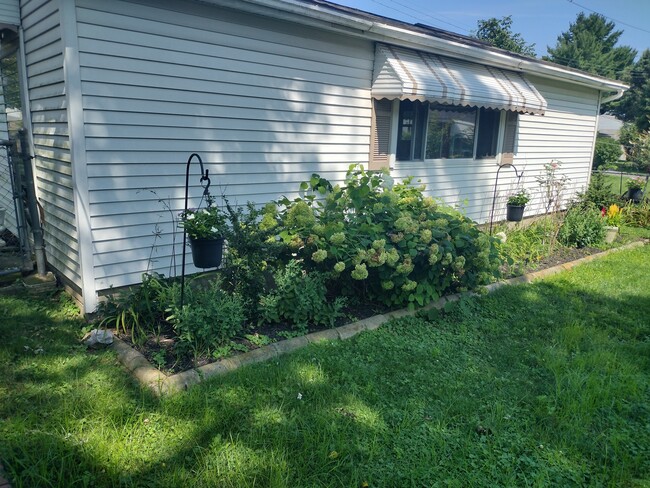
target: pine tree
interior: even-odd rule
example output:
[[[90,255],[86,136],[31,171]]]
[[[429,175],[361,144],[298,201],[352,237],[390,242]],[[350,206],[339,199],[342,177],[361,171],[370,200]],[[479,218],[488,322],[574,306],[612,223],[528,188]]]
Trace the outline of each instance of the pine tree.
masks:
[[[628,73],[624,80],[630,84],[630,88],[621,100],[612,107],[611,111],[620,118],[626,121],[634,123],[640,132],[650,129],[650,49],[646,49],[642,54],[639,60]]]
[[[613,79],[620,79],[628,68],[633,65],[637,51],[630,46],[616,46],[623,31],[616,31],[614,22],[609,22],[601,15],[593,13],[588,16],[581,12],[574,23],[570,24],[569,30],[558,36],[556,47],[547,47],[548,55],[544,59],[563,65],[583,70],[594,74]]]

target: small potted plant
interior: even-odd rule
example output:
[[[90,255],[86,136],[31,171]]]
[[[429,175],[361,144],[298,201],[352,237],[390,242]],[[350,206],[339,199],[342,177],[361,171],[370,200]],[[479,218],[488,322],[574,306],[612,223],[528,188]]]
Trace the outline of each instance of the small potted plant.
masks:
[[[218,267],[221,263],[224,243],[223,230],[226,223],[226,218],[224,213],[209,200],[206,208],[200,209],[189,209],[179,214],[180,219],[179,226],[183,228],[190,240],[190,243],[194,265],[199,268],[209,268]]]
[[[643,197],[643,193],[642,189],[645,183],[644,178],[640,177],[635,177],[630,179],[626,182],[626,186],[628,191],[628,199],[633,201],[635,203],[639,203]]]
[[[617,204],[613,204],[606,208],[602,208],[601,212],[605,220],[606,225],[605,226],[606,233],[605,240],[606,243],[612,243],[616,238],[619,231],[619,227],[621,223],[622,217],[622,210]]]
[[[526,204],[529,202],[530,198],[527,191],[522,188],[515,193],[509,196],[507,203],[507,221],[518,222],[523,219],[523,215]]]

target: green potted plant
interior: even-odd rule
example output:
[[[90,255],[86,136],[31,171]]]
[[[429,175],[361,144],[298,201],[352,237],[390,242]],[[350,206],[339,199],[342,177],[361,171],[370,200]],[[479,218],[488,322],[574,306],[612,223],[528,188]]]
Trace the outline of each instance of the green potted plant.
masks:
[[[612,243],[616,238],[619,231],[619,227],[621,223],[622,217],[622,210],[617,204],[613,204],[606,208],[602,207],[601,213],[604,218],[606,223],[605,228],[606,232],[605,241],[607,243]]]
[[[626,186],[628,191],[628,199],[633,201],[635,203],[639,203],[643,197],[643,193],[642,189],[645,182],[643,177],[635,177],[630,179],[626,182]]]
[[[530,198],[527,191],[522,188],[515,193],[509,196],[507,202],[507,221],[518,222],[523,219],[523,215],[526,204],[530,201]]]
[[[209,200],[207,208],[199,209],[189,209],[179,214],[180,219],[179,226],[183,228],[189,238],[192,252],[192,256],[194,265],[199,268],[210,268],[217,267],[221,264],[224,240],[223,231],[226,224],[226,217],[224,213]]]

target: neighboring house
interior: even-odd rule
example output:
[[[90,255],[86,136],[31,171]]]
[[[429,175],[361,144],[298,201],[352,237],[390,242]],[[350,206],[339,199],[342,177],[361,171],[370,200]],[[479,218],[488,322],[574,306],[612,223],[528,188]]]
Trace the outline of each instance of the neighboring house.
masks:
[[[605,114],[599,116],[597,131],[598,135],[603,137],[607,137],[618,140],[620,135],[620,131],[624,122],[614,116]]]
[[[0,0],[0,22],[18,34],[25,85],[25,120],[32,137],[38,196],[43,209],[48,263],[76,293],[87,313],[95,309],[98,295],[110,289],[140,282],[142,273],[153,268],[168,274],[173,255],[181,252],[170,217],[183,207],[185,162],[191,152],[199,152],[211,173],[214,193],[221,187],[232,201],[262,203],[283,195],[295,195],[300,183],[315,172],[335,182],[341,182],[350,163],[361,163],[372,168],[389,167],[395,178],[414,176],[427,186],[429,193],[452,205],[461,205],[470,217],[482,223],[489,219],[496,172],[501,163],[512,162],[524,173],[523,184],[538,192],[535,178],[552,159],[563,161],[562,170],[571,180],[567,198],[588,183],[600,104],[623,94],[624,84],[503,51],[466,37],[423,26],[407,24],[317,0],[20,0]],[[517,185],[513,170],[501,170],[496,218],[503,219],[505,194]],[[199,168],[192,168],[192,205],[199,203]],[[542,210],[539,195],[530,212]]]

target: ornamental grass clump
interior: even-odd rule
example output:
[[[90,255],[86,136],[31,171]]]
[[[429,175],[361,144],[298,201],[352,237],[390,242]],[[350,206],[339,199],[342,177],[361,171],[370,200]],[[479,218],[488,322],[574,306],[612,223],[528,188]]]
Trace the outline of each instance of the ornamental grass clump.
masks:
[[[473,222],[456,211],[423,194],[424,186],[414,186],[411,177],[396,184],[387,173],[367,172],[359,165],[351,165],[343,186],[335,186],[317,174],[301,186],[307,195],[292,201],[286,198],[278,202],[278,208],[270,207],[265,219],[277,222],[278,238],[286,244],[286,259],[295,258],[302,259],[307,272],[325,272],[334,280],[339,293],[356,295],[392,306],[421,306],[448,292],[472,289],[490,282],[497,276],[500,263],[493,239],[479,230]]]

